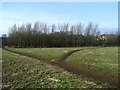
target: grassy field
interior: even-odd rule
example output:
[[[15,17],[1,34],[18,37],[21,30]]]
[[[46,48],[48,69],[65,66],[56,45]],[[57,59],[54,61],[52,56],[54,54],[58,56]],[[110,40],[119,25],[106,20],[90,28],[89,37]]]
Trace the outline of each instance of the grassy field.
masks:
[[[39,59],[46,59],[51,61],[55,61],[60,59],[64,54],[69,52],[70,51],[77,49],[78,48],[9,48],[9,50],[10,50],[21,53],[25,55],[31,56]]]
[[[2,89],[2,48],[0,48],[0,89]]]
[[[21,53],[25,55],[31,56],[37,58],[37,59],[41,59],[43,60],[45,59],[51,61],[56,61],[60,59],[62,57],[67,53],[73,50],[80,49],[84,49],[74,53],[68,57],[66,61],[76,66],[81,66],[89,69],[94,71],[106,73],[110,74],[115,77],[117,77],[118,73],[118,47],[101,47],[103,48],[97,47],[82,47],[80,48],[9,48],[9,50],[10,50]]]
[[[50,87],[53,88],[95,88],[112,87],[106,83],[103,83],[99,81],[96,81],[92,79],[84,78],[81,76],[78,77],[77,75],[69,73],[70,72],[64,71],[65,70],[59,68],[55,66],[52,66],[48,64],[44,63],[39,60],[16,54],[12,53],[8,51],[3,50],[3,83],[3,87],[16,88],[50,88]]]
[[[118,47],[103,47],[103,48],[87,49],[77,52],[73,53],[72,55],[68,57],[66,61],[73,64],[77,66],[81,66],[89,69],[95,71],[99,72],[108,73],[112,75],[113,76],[117,77],[118,73]]]
[[[2,48],[0,48],[0,60],[2,60]]]

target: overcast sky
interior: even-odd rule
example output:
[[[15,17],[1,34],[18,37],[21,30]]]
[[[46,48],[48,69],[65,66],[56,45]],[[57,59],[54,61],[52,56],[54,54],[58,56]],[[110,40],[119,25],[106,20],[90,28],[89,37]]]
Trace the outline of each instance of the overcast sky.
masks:
[[[15,24],[20,25],[24,23],[29,23],[29,22],[33,23],[37,21],[43,22],[47,22],[49,24],[55,23],[56,24],[61,23],[68,22],[71,24],[76,24],[81,22],[82,23],[86,25],[87,23],[92,22],[95,24],[99,24],[100,31],[103,33],[110,32],[114,32],[118,27],[118,3],[116,2],[75,2],[77,3],[70,2],[72,3],[68,2],[47,2],[43,3],[43,2],[8,2],[3,2],[2,5],[2,28],[0,28],[0,35],[1,35],[5,33],[7,34],[8,32],[8,28]]]

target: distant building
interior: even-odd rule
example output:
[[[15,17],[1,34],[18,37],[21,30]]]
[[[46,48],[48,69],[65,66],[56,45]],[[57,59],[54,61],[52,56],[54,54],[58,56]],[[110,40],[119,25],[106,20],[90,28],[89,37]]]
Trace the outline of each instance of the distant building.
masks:
[[[7,34],[2,34],[2,38],[7,38]]]
[[[99,38],[103,40],[106,40],[107,39],[109,35],[105,34],[101,34],[103,35],[99,35]]]
[[[0,46],[0,47],[4,47],[3,48],[7,46],[7,38],[8,40],[7,34],[2,34],[1,40],[3,41],[1,41],[2,43]]]

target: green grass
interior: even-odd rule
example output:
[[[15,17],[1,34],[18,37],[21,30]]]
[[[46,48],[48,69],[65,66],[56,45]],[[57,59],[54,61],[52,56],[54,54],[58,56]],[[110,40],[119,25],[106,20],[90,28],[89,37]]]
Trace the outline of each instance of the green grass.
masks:
[[[62,56],[70,51],[77,49],[78,48],[8,48],[9,50],[21,53],[25,55],[31,56],[39,59],[44,59],[52,61],[54,61],[58,60],[62,57],[64,57]]]
[[[78,77],[77,75],[69,73],[70,72],[64,71],[65,70],[59,68],[55,66],[52,66],[48,64],[41,62],[40,60],[29,58],[25,56],[20,56],[22,55],[12,53],[8,51],[3,50],[3,67],[2,71],[3,75],[3,87],[16,88],[50,88],[95,88],[112,87],[106,83],[103,83],[99,81],[91,80],[93,79],[84,78],[80,76]]]
[[[0,47],[0,60],[2,60],[2,49]]]
[[[106,73],[111,74],[113,76],[117,77],[118,73],[118,47],[101,47],[103,48],[97,47],[83,47],[79,48],[7,48],[10,50],[21,53],[25,55],[31,56],[32,57],[36,57],[34,58],[45,60],[43,59],[50,61],[56,61],[62,58],[64,55],[73,50],[80,49],[84,49],[78,52],[73,53],[70,57],[68,57],[66,61],[68,61],[68,62],[77,66],[81,66],[89,69],[94,71]]]
[[[0,89],[2,89],[2,48],[0,48]]]
[[[107,73],[112,75],[113,76],[117,77],[118,73],[118,47],[102,47],[104,48],[100,48],[88,49],[90,48],[77,52],[73,53],[72,55],[68,57],[66,61],[73,64],[77,66],[81,66],[89,69],[92,70],[99,72]]]

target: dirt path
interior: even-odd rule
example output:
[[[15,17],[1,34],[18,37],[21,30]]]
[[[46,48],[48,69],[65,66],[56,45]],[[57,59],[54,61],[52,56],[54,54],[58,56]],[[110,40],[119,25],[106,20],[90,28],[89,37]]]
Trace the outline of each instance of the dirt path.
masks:
[[[65,61],[69,56],[75,52],[83,50],[84,49],[76,49],[71,51],[70,51],[63,55],[64,56],[57,61]]]
[[[118,78],[112,77],[111,75],[107,74],[100,73],[92,71],[86,68],[82,67],[78,66],[80,67],[76,66],[75,66],[67,62],[66,60],[69,56],[75,52],[82,50],[84,49],[77,49],[79,50],[75,50],[70,52],[66,54],[59,60],[55,62],[48,62],[47,60],[43,60],[44,62],[49,63],[53,65],[56,65],[60,67],[61,68],[63,68],[68,71],[74,74],[83,75],[83,76],[91,78],[105,82],[106,82],[114,86],[117,86],[118,88]],[[8,50],[9,51],[15,53],[16,53],[16,52]],[[18,54],[23,55],[25,54],[18,53]]]
[[[63,61],[61,62],[54,62],[52,63],[60,67],[61,67],[70,72],[75,74],[82,75],[86,77],[86,76],[90,78],[94,78],[94,79],[109,83],[112,85],[117,86],[118,86],[118,81],[117,83],[118,79],[119,78],[115,78],[111,76],[108,74],[104,74],[96,72],[90,70],[79,66],[80,67],[77,67],[73,65],[68,63],[69,62]]]
[[[110,84],[118,87],[118,78],[112,77],[111,75],[99,72],[96,72],[83,67],[78,66],[74,66],[74,65],[67,62],[66,60],[69,56],[75,52],[80,51],[85,49],[77,49],[79,50],[75,50],[71,52],[68,54],[66,54],[63,58],[56,62],[53,62],[53,64],[54,64],[65,69],[66,70],[75,74],[81,75],[81,73],[84,77],[85,76],[96,79],[97,80],[98,80],[109,83]]]

